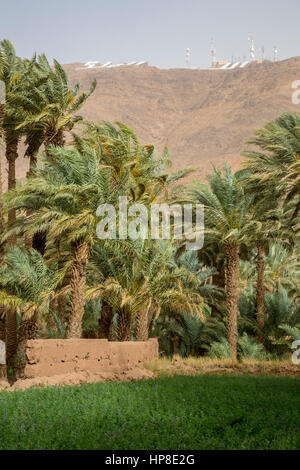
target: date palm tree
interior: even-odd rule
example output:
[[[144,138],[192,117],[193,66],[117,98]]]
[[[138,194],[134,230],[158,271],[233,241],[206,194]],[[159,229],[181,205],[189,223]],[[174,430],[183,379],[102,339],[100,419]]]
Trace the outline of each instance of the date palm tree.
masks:
[[[257,130],[254,136],[246,142],[255,148],[243,152],[247,158],[244,164],[245,170],[239,172],[245,183],[248,191],[255,195],[255,203],[253,216],[262,223],[261,229],[257,234],[256,244],[257,248],[257,285],[256,289],[257,301],[257,319],[260,332],[263,328],[265,304],[265,288],[264,284],[265,254],[270,243],[277,239],[287,243],[294,244],[295,234],[293,227],[296,223],[296,217],[299,212],[300,204],[300,186],[299,182],[300,168],[299,154],[300,150],[300,117],[295,113],[284,113],[275,120],[269,123],[262,129]]]
[[[289,113],[285,112],[273,121],[268,123],[265,127],[256,131],[254,137],[248,140],[248,144],[255,147],[243,152],[247,158],[244,163],[244,167],[251,171],[251,180],[252,184],[258,184],[261,191],[264,188],[270,189],[270,185],[276,188],[276,193],[281,196],[285,204],[294,199],[296,204],[293,217],[297,215],[300,209],[300,116],[296,113]]]
[[[34,141],[34,136],[29,133],[35,134],[35,141],[41,142],[41,138],[37,139],[37,135],[42,138],[42,143],[47,147],[50,145],[63,146],[65,142],[65,138],[64,133],[72,130],[75,124],[81,120],[81,116],[75,115],[94,91],[96,87],[96,81],[92,81],[89,91],[79,94],[81,84],[77,83],[74,88],[70,88],[67,74],[61,65],[55,59],[53,69],[50,65],[45,55],[40,55],[35,63],[35,73],[41,76],[42,80],[35,84],[23,94],[17,94],[14,99],[15,104],[24,117],[18,128],[24,128],[28,131],[27,136],[31,137],[30,142]]]
[[[42,315],[47,313],[49,309],[49,301],[54,294],[56,288],[60,280],[60,273],[56,270],[56,266],[48,267],[43,258],[38,252],[32,249],[28,251],[17,247],[12,247],[6,254],[3,265],[0,268],[1,281],[0,300],[0,305],[18,312],[21,318],[18,336],[18,341],[16,353],[13,358],[12,364],[14,369],[15,377],[18,378],[22,376],[26,364],[25,349],[27,340],[37,338],[38,318]]]
[[[5,155],[8,166],[8,188],[12,189],[16,187],[16,160],[18,157],[18,144],[22,133],[16,129],[20,121],[13,111],[12,100],[16,91],[23,89],[24,79],[22,60],[17,56],[13,45],[7,40],[0,41],[0,79],[5,88],[5,102],[0,105],[1,121],[1,135],[3,136],[5,147]],[[13,356],[17,347],[17,322],[16,313],[12,308],[6,311],[6,339],[7,363],[10,364],[10,360]],[[7,222],[8,226],[12,226],[16,219],[16,211],[12,209],[8,211],[8,217]],[[10,245],[14,245],[17,241],[14,234],[7,240]]]
[[[197,276],[184,267],[178,267],[172,257],[175,248],[169,243],[162,243],[156,240],[149,240],[145,242],[116,242],[112,241],[104,246],[96,245],[94,256],[89,268],[90,272],[91,285],[87,292],[88,298],[101,298],[118,314],[118,341],[129,341],[133,334],[133,327],[135,323],[135,337],[137,341],[147,341],[149,334],[149,328],[161,310],[166,311],[170,314],[180,311],[184,311],[202,316],[203,300],[200,287],[201,283]]]
[[[42,231],[47,231],[47,246],[55,245],[60,239],[67,244],[70,250],[72,263],[70,285],[70,315],[66,334],[68,338],[76,338],[81,337],[82,328],[81,323],[84,311],[84,297],[86,282],[86,268],[91,249],[96,239],[96,229],[97,221],[96,210],[100,204],[109,203],[116,205],[120,189],[112,181],[110,169],[100,167],[98,158],[94,151],[87,148],[81,153],[74,149],[50,146],[42,162],[42,166],[36,170],[33,177],[22,187],[10,192],[6,196],[8,207],[20,210],[30,210],[32,214],[19,218],[13,231],[31,236]],[[126,188],[126,181],[119,181],[120,187]]]
[[[12,104],[16,93],[22,94],[26,80],[26,74],[25,74],[22,60],[18,57],[12,44],[7,39],[0,42],[0,79],[5,87],[5,103],[1,105],[1,125],[3,132],[5,147],[5,154],[8,165],[8,189],[14,189],[16,186],[16,160],[18,157],[18,146],[22,133],[17,128],[20,122],[18,114],[14,112],[15,110]],[[8,226],[10,226],[16,221],[16,212],[12,208],[8,213]],[[16,241],[13,235],[8,242],[13,245]]]
[[[33,87],[38,87],[43,75],[36,73],[36,61],[34,56],[32,60],[22,60],[18,57],[12,44],[7,39],[0,42],[0,79],[5,87],[5,99],[4,103],[0,104],[0,117],[2,134],[4,139],[5,147],[5,154],[8,165],[8,190],[16,188],[16,161],[18,157],[18,145],[21,138],[24,134],[24,130],[19,127],[24,117],[16,103],[22,98],[23,100]],[[7,336],[7,357],[8,363],[15,352],[17,344],[16,321],[16,314],[13,309],[9,309],[6,316]],[[8,211],[7,224],[9,228],[16,222],[16,212],[13,208]],[[7,239],[8,245],[14,245],[17,241],[14,233]],[[31,140],[31,146],[37,147],[38,140],[36,134]]]
[[[89,91],[79,94],[80,86],[77,82],[74,88],[70,88],[67,74],[59,63],[54,59],[54,67],[51,67],[45,55],[40,55],[37,60],[34,57],[34,66],[29,77],[29,84],[31,85],[20,93],[16,93],[14,97],[14,106],[19,117],[20,123],[17,129],[23,132],[26,137],[25,144],[27,145],[26,149],[25,156],[29,158],[29,170],[26,177],[30,177],[37,163],[38,152],[43,144],[47,150],[48,145],[63,146],[65,142],[65,132],[70,132],[76,123],[82,119],[76,113],[93,92],[96,86],[96,81],[93,81]],[[43,254],[45,250],[46,238],[46,233],[35,234],[33,240],[27,237],[26,244],[27,247],[33,246]]]
[[[208,177],[209,186],[202,183],[195,183],[193,187],[187,190],[187,200],[194,203],[203,204],[205,212],[205,241],[204,250],[217,243],[223,252],[225,257],[225,279],[227,322],[227,334],[228,342],[232,352],[232,357],[235,361],[237,352],[237,321],[239,288],[239,263],[241,251],[245,250],[252,240],[252,234],[255,233],[258,227],[258,222],[251,219],[249,212],[253,204],[253,196],[245,194],[243,187],[239,183],[238,178],[232,173],[228,164],[224,164],[223,172],[214,168],[213,174]]]
[[[117,122],[113,125],[105,120],[98,124],[84,121],[83,124],[83,131],[81,136],[74,135],[74,144],[80,152],[82,146],[87,145],[96,151],[101,164],[111,168],[113,178],[117,181],[126,177],[128,184],[128,198],[134,202],[140,202],[148,206],[151,203],[167,199],[168,193],[174,184],[194,170],[188,168],[169,174],[167,170],[171,166],[171,162],[168,149],[164,149],[161,155],[157,155],[156,149],[152,144],[142,145],[134,131],[128,126],[121,122]]]

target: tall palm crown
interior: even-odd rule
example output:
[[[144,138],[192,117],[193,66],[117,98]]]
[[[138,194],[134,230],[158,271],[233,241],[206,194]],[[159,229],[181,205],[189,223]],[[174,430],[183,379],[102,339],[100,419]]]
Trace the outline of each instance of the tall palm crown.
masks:
[[[37,85],[30,88],[26,93],[20,94],[15,97],[15,104],[25,117],[19,127],[27,129],[29,135],[35,132],[43,135],[43,139],[46,146],[51,144],[58,145],[64,145],[64,137],[63,132],[72,130],[75,123],[81,120],[81,117],[75,114],[94,91],[96,86],[96,80],[93,81],[88,92],[78,94],[81,86],[78,82],[72,90],[70,87],[67,75],[62,66],[55,59],[53,69],[49,64],[45,56],[41,55],[35,63],[36,73],[41,74],[47,78]]]
[[[250,211],[253,206],[254,197],[250,194],[246,194],[244,188],[239,182],[238,176],[232,173],[228,163],[223,166],[223,172],[217,169],[208,177],[209,186],[202,183],[195,183],[194,186],[186,191],[187,196],[192,202],[204,205],[205,213],[205,241],[204,252],[207,245],[217,243],[225,246],[236,243],[243,250],[249,242],[249,238],[252,230],[256,229],[260,224],[250,218]]]
[[[104,121],[98,124],[88,122],[84,122],[84,130],[81,137],[75,136],[75,145],[79,151],[84,143],[92,148],[97,152],[101,164],[109,167],[112,171],[113,178],[117,181],[126,177],[128,181],[128,197],[133,201],[141,202],[147,205],[155,201],[160,198],[166,199],[169,187],[192,171],[191,169],[182,170],[173,174],[168,175],[167,169],[171,166],[171,162],[167,148],[165,148],[161,156],[158,157],[154,146],[150,144],[146,145],[141,145],[138,138],[132,129],[128,126],[120,122],[116,122],[114,126],[108,122]]]
[[[7,39],[0,42],[0,79],[5,87],[5,103],[1,105],[1,125],[5,143],[5,154],[8,165],[8,188],[11,189],[16,186],[16,160],[18,157],[18,144],[22,134],[17,128],[20,122],[20,117],[15,111],[13,104],[16,94],[22,95],[24,87],[27,82],[28,70],[25,74],[25,68],[22,60],[18,57],[12,44]],[[8,225],[12,225],[15,221],[15,210],[10,210],[8,214]],[[9,241],[13,244],[16,240],[12,239]]]
[[[17,225],[17,230],[23,229],[31,235],[38,231],[47,230],[49,237],[48,245],[52,244],[57,237],[65,239],[69,243],[85,240],[91,246],[96,236],[95,230],[97,222],[96,212],[98,205],[106,203],[117,204],[120,188],[126,188],[126,181],[120,181],[118,186],[113,183],[110,170],[99,166],[99,161],[94,151],[86,148],[84,154],[77,151],[78,150],[51,146],[41,161],[41,166],[36,169],[32,178],[22,187],[6,196],[9,206],[19,210],[28,209],[34,211],[29,217],[19,218]]]
[[[297,204],[296,213],[300,208],[300,118],[298,114],[294,113],[284,113],[275,120],[269,123],[263,128],[256,131],[255,136],[248,140],[248,144],[258,147],[258,150],[248,150],[244,153],[247,159],[243,165],[251,171],[251,181],[262,186],[276,186],[277,192],[283,196],[286,202],[295,199]]]

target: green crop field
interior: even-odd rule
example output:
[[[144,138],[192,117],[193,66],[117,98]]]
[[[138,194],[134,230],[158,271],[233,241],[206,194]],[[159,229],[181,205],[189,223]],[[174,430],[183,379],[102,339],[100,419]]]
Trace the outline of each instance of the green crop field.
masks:
[[[78,449],[127,450],[136,449],[156,450],[211,449],[296,449],[300,447],[300,381],[294,378],[257,376],[176,376],[162,379],[127,383],[101,383],[70,387],[31,389],[26,391],[0,392],[0,449]]]

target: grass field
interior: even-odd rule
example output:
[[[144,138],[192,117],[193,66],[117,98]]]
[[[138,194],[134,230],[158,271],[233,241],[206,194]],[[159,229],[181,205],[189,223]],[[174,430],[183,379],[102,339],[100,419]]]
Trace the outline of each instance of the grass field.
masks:
[[[170,450],[197,449],[300,449],[300,381],[294,378],[257,376],[175,376],[154,380],[125,383],[101,383],[70,387],[31,389],[26,391],[0,392],[0,449],[69,449],[136,450],[140,449],[153,450],[166,449]]]

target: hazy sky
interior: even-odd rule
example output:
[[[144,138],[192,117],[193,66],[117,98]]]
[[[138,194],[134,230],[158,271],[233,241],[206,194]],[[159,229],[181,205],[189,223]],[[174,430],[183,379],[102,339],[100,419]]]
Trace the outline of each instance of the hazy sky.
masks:
[[[210,64],[210,37],[215,37],[218,59],[230,60],[232,56],[238,57],[249,56],[248,38],[249,32],[255,37],[256,55],[260,57],[259,48],[264,45],[266,58],[273,58],[273,45],[278,44],[279,60],[300,54],[300,0],[165,0],[0,0],[0,37],[10,39],[16,47],[18,55],[29,58],[35,52],[45,52],[49,59],[56,58],[63,63],[79,62],[93,60],[118,62],[138,60],[148,60],[150,64],[163,68],[185,66],[185,49],[191,47],[191,66],[206,67]]]

